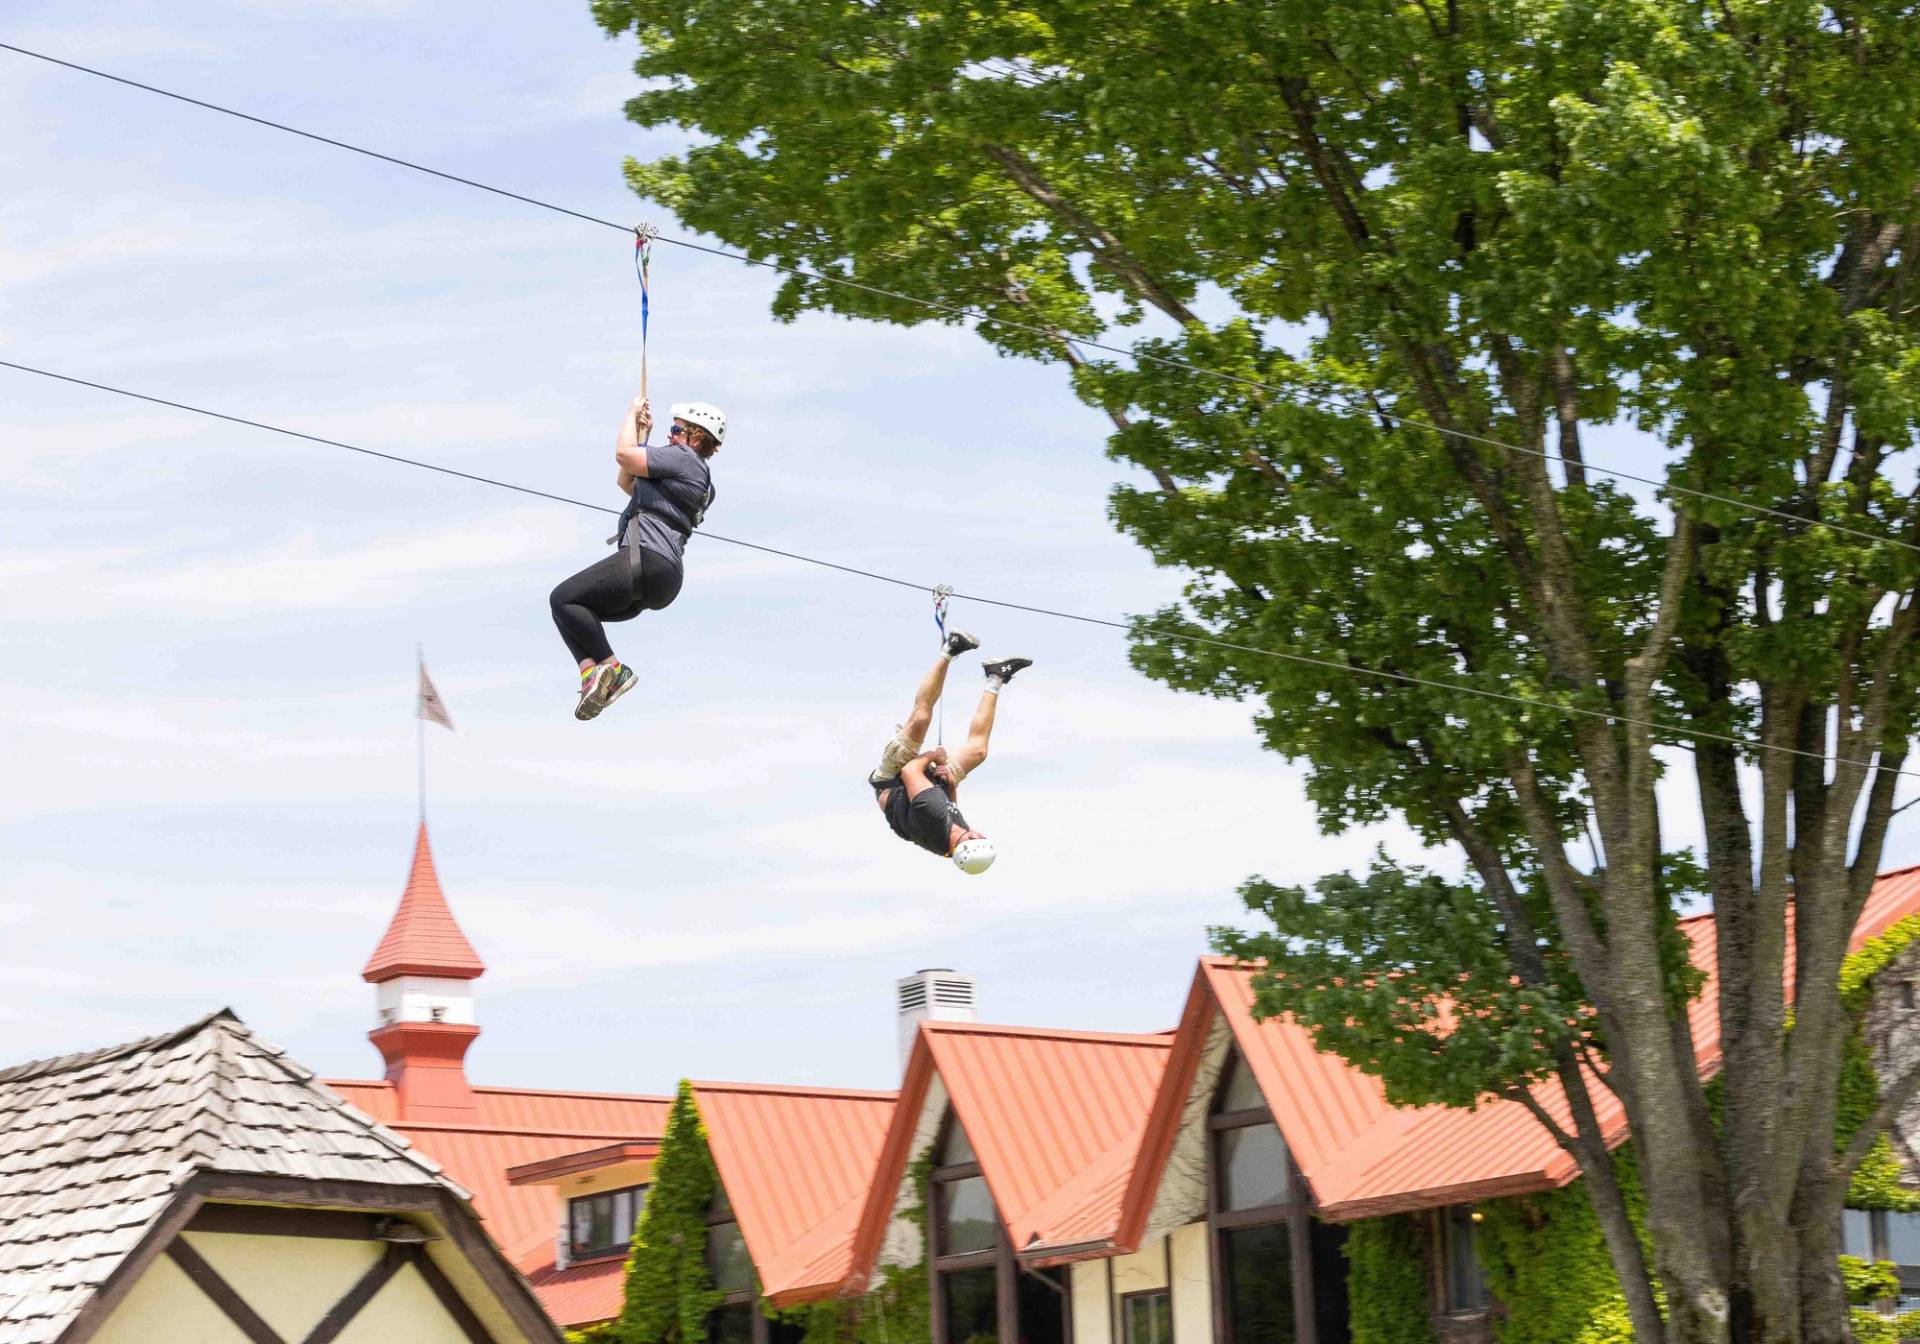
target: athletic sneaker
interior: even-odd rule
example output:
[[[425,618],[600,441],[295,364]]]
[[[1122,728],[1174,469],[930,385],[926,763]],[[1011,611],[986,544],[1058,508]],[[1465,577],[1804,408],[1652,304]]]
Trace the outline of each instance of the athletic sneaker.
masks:
[[[947,633],[944,649],[947,656],[951,658],[979,647],[980,641],[970,634],[958,630]]]
[[[596,695],[598,702],[597,712],[603,711],[630,689],[637,680],[637,675],[624,663],[605,669],[608,674],[599,679]]]
[[[582,676],[579,697],[575,712],[575,718],[583,721],[593,719],[605,705],[596,696],[603,676],[611,671],[611,666],[595,666]]]
[[[1003,684],[1010,680],[1017,672],[1032,665],[1033,660],[1029,658],[1015,657],[983,664],[983,670],[988,680]]]

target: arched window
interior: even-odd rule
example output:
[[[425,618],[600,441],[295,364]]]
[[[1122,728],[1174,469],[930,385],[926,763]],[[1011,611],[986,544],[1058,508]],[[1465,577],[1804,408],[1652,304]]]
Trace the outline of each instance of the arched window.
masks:
[[[1348,1334],[1344,1230],[1312,1218],[1309,1197],[1258,1080],[1237,1048],[1229,1053],[1209,1114],[1209,1223],[1212,1244],[1217,1344],[1346,1344]]]

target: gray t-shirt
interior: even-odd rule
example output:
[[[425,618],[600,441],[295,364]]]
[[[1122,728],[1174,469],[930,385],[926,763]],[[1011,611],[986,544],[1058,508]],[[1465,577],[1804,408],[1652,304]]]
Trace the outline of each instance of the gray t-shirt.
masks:
[[[709,464],[689,447],[671,442],[646,447],[648,475],[636,479],[630,503],[623,512],[618,536],[622,545],[635,544],[679,562],[692,529],[711,501],[712,490]]]

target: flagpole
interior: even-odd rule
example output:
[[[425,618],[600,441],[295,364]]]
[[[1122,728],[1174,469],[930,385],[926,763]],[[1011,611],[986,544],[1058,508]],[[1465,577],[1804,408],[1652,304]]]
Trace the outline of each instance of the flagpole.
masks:
[[[418,693],[421,678],[424,674],[423,648],[416,644],[417,675],[416,680],[416,729],[419,821],[421,825],[425,826],[426,788],[426,770],[424,746],[424,733],[425,715],[419,712]]]

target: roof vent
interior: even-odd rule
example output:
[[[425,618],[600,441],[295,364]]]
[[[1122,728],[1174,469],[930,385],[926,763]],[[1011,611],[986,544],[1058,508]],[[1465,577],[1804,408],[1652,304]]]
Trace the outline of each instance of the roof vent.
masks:
[[[973,1021],[976,1017],[975,979],[947,968],[925,968],[897,981],[897,1029],[901,1061],[904,1068],[922,1021]]]

